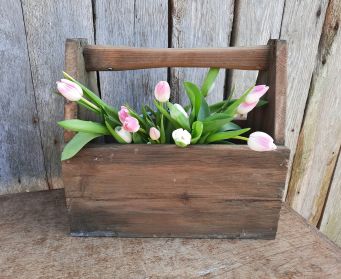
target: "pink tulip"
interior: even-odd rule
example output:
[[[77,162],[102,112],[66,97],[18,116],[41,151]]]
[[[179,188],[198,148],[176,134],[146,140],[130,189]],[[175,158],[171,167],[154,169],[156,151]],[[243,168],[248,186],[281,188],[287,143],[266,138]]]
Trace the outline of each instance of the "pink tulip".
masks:
[[[80,86],[73,82],[66,79],[61,79],[61,81],[57,81],[57,88],[60,93],[67,99],[70,101],[79,101],[82,97],[83,96],[83,92]]]
[[[250,148],[251,149],[255,151],[271,151],[276,149],[277,147],[273,142],[273,138],[267,134],[263,132],[255,132],[250,135],[247,143]]]
[[[129,116],[129,112],[127,108],[125,106],[121,106],[121,108],[119,112],[118,111],[119,120],[122,122],[120,123],[124,123],[125,119]]]
[[[246,114],[252,110],[257,105],[258,101],[257,101],[253,103],[250,103],[244,102],[239,105],[237,109],[237,113],[240,114]]]
[[[156,100],[158,100],[160,102],[166,102],[169,100],[170,96],[170,87],[167,81],[159,81],[155,87],[154,93]]]
[[[269,87],[265,85],[258,85],[253,88],[253,89],[246,97],[245,102],[251,104],[249,103],[253,103],[258,102],[261,97],[268,91]]]
[[[150,127],[149,134],[150,138],[153,140],[158,140],[160,137],[160,132],[157,128],[153,127],[151,129]]]
[[[123,129],[129,132],[137,132],[140,128],[140,127],[139,123],[137,119],[131,116],[127,116],[124,121],[123,124]]]

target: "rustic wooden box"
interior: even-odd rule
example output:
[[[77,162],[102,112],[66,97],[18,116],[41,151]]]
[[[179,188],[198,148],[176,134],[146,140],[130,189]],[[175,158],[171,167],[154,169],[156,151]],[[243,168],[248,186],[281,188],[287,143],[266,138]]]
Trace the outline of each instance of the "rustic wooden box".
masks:
[[[90,145],[70,160],[63,162],[62,169],[68,212],[70,217],[71,235],[78,236],[164,237],[222,238],[259,238],[270,239],[275,238],[285,182],[289,150],[283,146],[284,136],[286,77],[286,44],[282,41],[272,40],[265,46],[242,48],[210,49],[148,49],[87,46],[85,40],[73,39],[66,42],[66,72],[91,86],[93,71],[102,70],[120,70],[161,67],[214,67],[250,70],[260,70],[257,83],[267,84],[271,87],[267,96],[270,105],[255,110],[249,115],[247,120],[240,120],[240,125],[267,132],[274,137],[279,149],[269,152],[254,152],[244,145],[195,145],[184,149],[171,145],[126,145],[114,144]],[[65,118],[69,119],[81,114],[74,103],[65,103]],[[72,133],[65,132],[65,141],[72,137]]]

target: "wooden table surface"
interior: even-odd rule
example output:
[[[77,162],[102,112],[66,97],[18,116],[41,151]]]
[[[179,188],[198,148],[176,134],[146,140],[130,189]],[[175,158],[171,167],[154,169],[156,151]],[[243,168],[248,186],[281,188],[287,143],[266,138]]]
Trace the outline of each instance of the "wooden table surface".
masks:
[[[302,218],[285,206],[282,208],[278,232],[276,240],[201,240],[181,239],[85,238],[69,237],[63,189],[51,191],[0,196],[0,278],[30,278],[141,278],[330,278],[341,278],[341,249],[329,241],[314,228],[306,224]]]

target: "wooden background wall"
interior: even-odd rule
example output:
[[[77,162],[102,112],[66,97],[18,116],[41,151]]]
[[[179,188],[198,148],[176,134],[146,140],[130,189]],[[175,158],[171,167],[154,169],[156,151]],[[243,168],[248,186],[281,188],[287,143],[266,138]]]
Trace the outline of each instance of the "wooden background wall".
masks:
[[[341,35],[339,29],[341,9],[341,1],[335,0],[191,0],[69,0],[50,1],[46,0],[0,0],[0,107],[0,194],[17,192],[52,189],[62,187],[60,176],[60,153],[62,130],[54,124],[63,117],[63,99],[54,94],[56,80],[60,79],[63,66],[65,38],[86,37],[91,43],[151,47],[220,47],[265,44],[269,38],[287,39],[289,47],[288,72],[288,97],[286,137],[286,144],[292,151],[287,187],[287,200],[291,206],[335,241],[341,244],[341,162],[340,155],[341,133]],[[184,80],[200,81],[203,77],[204,69],[157,69],[128,72],[100,73],[98,77],[102,98],[116,106],[127,101],[138,108],[141,103],[151,102],[153,86],[159,80],[169,79],[173,89],[173,98],[181,102],[183,94],[181,85]],[[222,71],[210,101],[223,99],[232,84],[236,84],[240,92],[255,81],[256,72]]]

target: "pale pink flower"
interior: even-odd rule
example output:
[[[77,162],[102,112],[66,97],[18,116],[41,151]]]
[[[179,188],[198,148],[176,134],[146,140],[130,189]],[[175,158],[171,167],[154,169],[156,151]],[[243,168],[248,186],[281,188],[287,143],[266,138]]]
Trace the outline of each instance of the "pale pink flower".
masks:
[[[250,103],[244,102],[239,105],[237,109],[237,113],[240,114],[246,114],[252,110],[257,105],[258,101],[257,101],[253,103]]]
[[[269,87],[265,85],[258,85],[253,88],[253,89],[246,97],[245,102],[251,104],[249,103],[253,103],[258,102],[261,97],[268,91]]]
[[[170,97],[170,87],[167,81],[159,81],[155,87],[154,93],[156,100],[163,103],[168,101]]]
[[[271,151],[276,149],[278,147],[274,144],[273,139],[273,138],[267,134],[263,132],[255,132],[250,135],[247,143],[250,148],[251,149],[255,151]]]
[[[140,127],[139,123],[137,119],[131,116],[127,116],[124,121],[123,124],[123,129],[129,132],[133,132],[131,133],[137,132],[140,128]]]
[[[153,127],[151,129],[150,127],[149,134],[150,138],[153,140],[158,140],[160,137],[160,132],[157,128]]]
[[[121,108],[118,113],[119,119],[122,122],[120,123],[124,123],[125,119],[129,116],[129,111],[125,106],[121,106]]]
[[[82,97],[83,96],[83,92],[80,86],[73,82],[66,79],[61,79],[61,81],[57,81],[57,88],[60,93],[67,99],[70,101],[79,101]]]

